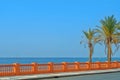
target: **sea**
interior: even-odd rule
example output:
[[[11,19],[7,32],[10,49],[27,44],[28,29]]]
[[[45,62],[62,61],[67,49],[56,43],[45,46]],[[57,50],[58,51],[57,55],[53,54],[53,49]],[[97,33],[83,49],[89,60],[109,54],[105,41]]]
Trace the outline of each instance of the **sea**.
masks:
[[[25,64],[29,64],[35,62],[41,64],[45,64],[49,62],[57,63],[66,62],[70,63],[73,62],[87,62],[88,60],[88,58],[56,58],[58,57],[54,58],[56,57],[52,58],[37,58],[39,57],[35,58],[36,57],[32,58],[20,58],[16,57],[18,58],[0,58],[0,64],[11,64],[16,63]],[[92,61],[95,62],[100,61],[98,62],[103,62],[107,61],[107,58],[93,58]],[[120,58],[112,58],[112,61],[120,61]]]

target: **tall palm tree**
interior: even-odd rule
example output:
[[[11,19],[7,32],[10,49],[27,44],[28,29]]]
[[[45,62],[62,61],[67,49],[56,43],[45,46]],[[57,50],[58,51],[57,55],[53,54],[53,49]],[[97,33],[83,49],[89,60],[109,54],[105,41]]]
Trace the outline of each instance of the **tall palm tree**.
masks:
[[[94,41],[94,34],[95,34],[94,30],[89,29],[87,33],[87,31],[83,31],[84,34],[87,40],[87,42],[89,50],[89,62],[92,62],[92,57],[94,46],[93,47]]]
[[[98,38],[97,36],[96,41],[99,41],[104,42],[105,46],[106,51],[107,49],[107,54],[108,62],[111,62],[111,55],[113,54],[112,49],[112,45],[114,44],[116,48],[118,48],[118,44],[120,41],[120,35],[119,28],[120,28],[118,24],[120,23],[118,21],[117,23],[116,17],[115,19],[113,15],[111,16],[105,17],[104,19],[100,21],[101,25],[101,27],[98,27],[96,30],[97,34],[98,32]]]

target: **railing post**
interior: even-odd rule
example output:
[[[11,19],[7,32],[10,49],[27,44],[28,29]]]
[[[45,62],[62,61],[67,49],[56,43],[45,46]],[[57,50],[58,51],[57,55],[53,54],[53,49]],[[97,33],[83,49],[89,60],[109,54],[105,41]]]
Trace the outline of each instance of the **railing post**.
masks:
[[[53,72],[53,68],[54,64],[52,62],[48,62],[49,67],[49,71],[52,73]]]
[[[88,70],[92,69],[91,64],[93,63],[89,62],[86,62],[88,66],[87,67]]]
[[[75,62],[75,70],[79,71],[80,69],[80,62]]]
[[[118,60],[118,68],[120,68],[120,63],[119,65],[120,62]]]
[[[33,73],[37,73],[38,71],[38,64],[34,62],[32,63],[33,67],[32,65],[32,71]]]
[[[96,62],[97,64],[97,69],[100,69],[100,65],[101,63],[100,62]]]
[[[63,66],[63,70],[64,72],[67,71],[67,63],[66,62],[62,62]]]
[[[108,69],[111,68],[111,62],[107,61],[107,67]]]
[[[114,67],[119,68],[119,64],[118,66],[119,62],[117,61],[115,61],[116,66]]]
[[[14,63],[14,71],[15,75],[19,75],[20,73],[20,64],[18,63]]]

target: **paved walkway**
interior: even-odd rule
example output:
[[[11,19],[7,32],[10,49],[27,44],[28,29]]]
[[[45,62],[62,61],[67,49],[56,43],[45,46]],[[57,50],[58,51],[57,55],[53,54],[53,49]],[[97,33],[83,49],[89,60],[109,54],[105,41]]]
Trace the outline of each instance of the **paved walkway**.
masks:
[[[115,72],[111,73],[106,73],[98,74],[90,75],[76,76],[62,77],[56,78],[42,79],[35,79],[38,80],[120,80],[120,72]]]
[[[120,72],[120,69],[110,69],[106,70],[95,70],[87,71],[73,72],[68,72],[60,73],[56,73],[42,74],[32,75],[18,76],[4,77],[0,77],[0,80],[22,80],[20,79],[28,80],[41,79],[53,78],[62,77],[71,76],[84,75],[96,74],[105,73],[119,72]]]

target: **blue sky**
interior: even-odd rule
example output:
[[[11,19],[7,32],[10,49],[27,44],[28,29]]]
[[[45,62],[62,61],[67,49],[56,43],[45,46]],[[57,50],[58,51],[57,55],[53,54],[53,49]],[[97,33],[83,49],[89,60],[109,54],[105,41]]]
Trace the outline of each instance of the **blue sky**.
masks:
[[[120,7],[119,5],[120,1],[118,0],[1,0],[0,3],[0,57],[88,57],[88,50],[81,45],[79,43],[81,39],[82,32],[83,30],[87,30],[89,28],[93,28],[97,25],[100,25],[99,21],[105,17],[103,16],[109,16],[113,14],[114,14],[118,21],[119,19],[120,21]],[[107,57],[104,53],[104,48],[99,45],[95,47],[95,51],[93,57]],[[114,57],[120,57],[119,50]]]

